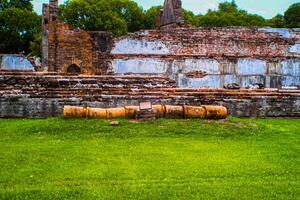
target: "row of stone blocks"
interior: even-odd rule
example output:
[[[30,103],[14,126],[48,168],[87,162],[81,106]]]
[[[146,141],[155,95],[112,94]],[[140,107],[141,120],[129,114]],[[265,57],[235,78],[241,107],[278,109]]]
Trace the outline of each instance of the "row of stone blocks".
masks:
[[[62,74],[12,73],[0,73],[0,117],[19,117],[40,118],[56,116],[61,116],[65,105],[111,108],[112,107],[120,107],[128,105],[137,105],[142,101],[150,101],[154,104],[175,105],[221,105],[227,108],[230,115],[241,117],[300,117],[300,90],[287,90],[273,89],[255,90],[203,89],[193,89],[175,88],[175,84],[167,78],[161,77],[143,77],[121,76],[82,76],[65,76]],[[62,84],[58,86],[48,86],[47,81],[53,81]],[[90,84],[90,79],[96,80],[97,88]],[[73,81],[78,82],[82,84],[73,84]],[[13,80],[18,81],[14,83],[8,82]]]
[[[64,109],[63,116],[66,118],[90,118],[107,119],[111,119],[125,117],[132,119],[143,120],[152,120],[156,118],[184,118],[213,119],[226,119],[228,115],[227,108],[220,106],[209,106],[205,105],[201,106],[173,105],[155,105],[151,108],[141,110],[139,106],[128,106],[116,108],[97,108],[87,107],[69,106],[65,106]]]

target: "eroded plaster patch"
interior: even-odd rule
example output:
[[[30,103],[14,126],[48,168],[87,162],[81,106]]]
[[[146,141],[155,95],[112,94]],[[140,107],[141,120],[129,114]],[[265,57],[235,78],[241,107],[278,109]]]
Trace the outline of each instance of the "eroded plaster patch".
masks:
[[[169,53],[169,50],[163,42],[159,41],[154,41],[140,40],[128,38],[125,38],[115,43],[115,46],[112,51],[112,54],[153,54],[164,55]]]
[[[296,44],[292,46],[291,46],[289,50],[290,53],[295,53],[300,54],[300,44]]]
[[[15,55],[5,55],[2,57],[1,68],[1,69],[8,70],[29,70],[34,71],[34,67],[33,66],[27,58],[21,56]]]
[[[257,59],[239,59],[237,65],[237,73],[240,75],[262,75],[266,73],[266,61],[261,60]]]

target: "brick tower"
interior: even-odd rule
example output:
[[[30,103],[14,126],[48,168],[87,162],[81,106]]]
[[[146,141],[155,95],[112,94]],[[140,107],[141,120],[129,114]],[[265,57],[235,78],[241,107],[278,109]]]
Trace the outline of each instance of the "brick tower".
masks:
[[[175,28],[182,25],[183,24],[182,11],[182,4],[181,0],[165,0],[164,5],[163,11],[161,13],[160,11],[159,22],[159,28],[162,29]]]
[[[56,47],[57,49],[56,43],[57,45],[56,36],[56,24],[58,20],[58,0],[50,0],[48,4],[43,4],[43,11],[42,32],[42,62],[43,68],[49,71],[56,71]],[[49,34],[51,35],[52,41],[50,44],[49,43]],[[49,49],[49,44],[53,46],[50,47]]]

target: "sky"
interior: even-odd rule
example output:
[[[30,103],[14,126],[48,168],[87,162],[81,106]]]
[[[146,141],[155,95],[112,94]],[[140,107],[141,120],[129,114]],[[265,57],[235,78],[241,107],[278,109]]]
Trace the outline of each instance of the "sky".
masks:
[[[268,19],[273,17],[278,14],[284,14],[288,7],[294,3],[300,3],[300,0],[236,0],[237,5],[241,8],[249,12],[254,14],[258,14]],[[185,9],[193,11],[196,14],[205,14],[208,9],[216,9],[219,2],[223,2],[225,0],[182,0],[183,6]],[[145,9],[149,8],[156,5],[163,5],[163,0],[133,0]],[[40,15],[41,13],[42,4],[50,1],[48,0],[33,0],[34,8]],[[64,0],[63,0],[58,1],[63,4]]]

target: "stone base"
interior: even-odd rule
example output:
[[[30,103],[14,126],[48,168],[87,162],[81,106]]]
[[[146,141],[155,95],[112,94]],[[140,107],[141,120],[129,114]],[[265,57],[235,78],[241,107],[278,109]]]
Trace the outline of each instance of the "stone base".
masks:
[[[151,121],[156,119],[155,110],[153,109],[148,109],[144,110],[140,110],[136,111],[135,118],[136,120],[143,121]]]
[[[113,108],[133,105],[137,105],[141,102],[151,101],[153,105],[189,105],[193,106],[210,105],[219,105],[227,108],[229,115],[239,117],[300,117],[300,90],[265,89],[251,90],[241,89],[237,90],[219,89],[199,89],[175,88],[174,82],[164,77],[144,76],[68,76],[61,74],[49,73],[45,74],[41,73],[18,73],[0,72],[0,118],[41,118],[62,116],[63,112],[63,107],[67,105],[74,106],[83,106],[99,108]]]

